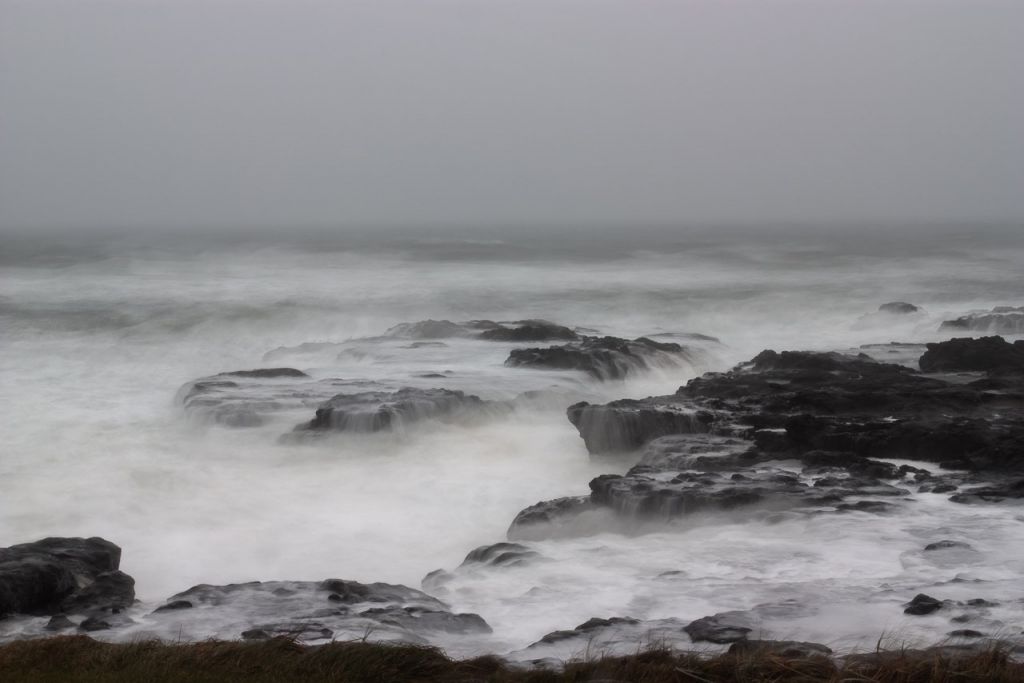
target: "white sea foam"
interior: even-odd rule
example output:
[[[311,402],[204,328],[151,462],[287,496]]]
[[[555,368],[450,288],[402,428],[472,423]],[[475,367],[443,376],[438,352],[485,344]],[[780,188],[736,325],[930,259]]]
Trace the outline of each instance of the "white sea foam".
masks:
[[[669,393],[698,372],[725,368],[766,348],[844,349],[870,343],[935,340],[939,321],[970,309],[1021,303],[1021,251],[843,257],[827,251],[699,249],[576,259],[515,259],[418,258],[412,252],[315,252],[277,247],[185,253],[171,250],[113,251],[109,257],[70,265],[0,267],[0,394],[4,417],[0,427],[0,546],[56,535],[104,535],[124,548],[122,568],[136,578],[143,613],[168,596],[197,583],[336,577],[417,585],[426,571],[456,567],[473,547],[500,541],[517,511],[540,500],[585,493],[593,475],[628,469],[629,461],[592,461],[563,412],[569,401]],[[1024,527],[1014,506],[964,507],[928,493],[902,515],[847,514],[777,521],[706,517],[675,531],[633,536],[609,534],[531,544],[548,560],[519,568],[458,574],[443,597],[459,610],[479,612],[495,629],[495,636],[452,648],[510,651],[593,616],[692,619],[716,612],[795,600],[806,608],[767,620],[777,636],[854,644],[873,643],[884,629],[934,641],[950,628],[944,619],[905,618],[899,605],[920,591],[933,590],[949,598],[983,597],[1001,602],[991,618],[1013,626],[1023,622]],[[186,419],[173,399],[181,385],[200,376],[268,365],[294,365],[317,377],[447,387],[503,401],[530,389],[557,388],[555,397],[470,426],[424,422],[399,434],[362,435],[307,443],[282,442],[277,437],[313,413],[300,405],[252,429],[229,429]],[[698,363],[604,386],[577,375],[506,368],[501,364],[513,344],[452,340],[443,348],[345,341],[378,334],[395,323],[427,318],[461,320],[542,318],[622,336],[691,332],[713,335],[723,342]],[[928,542],[947,538],[970,541],[980,554],[966,566],[938,567],[915,554]],[[921,315],[862,317],[895,298],[923,306]],[[944,584],[960,573],[986,582]],[[307,342],[333,342],[337,346],[287,350]],[[418,378],[448,370],[448,379]]]

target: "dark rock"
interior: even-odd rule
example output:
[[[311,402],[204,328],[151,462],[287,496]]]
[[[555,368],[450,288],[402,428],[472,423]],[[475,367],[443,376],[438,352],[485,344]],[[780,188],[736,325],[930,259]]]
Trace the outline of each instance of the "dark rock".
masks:
[[[461,566],[474,565],[503,566],[520,566],[532,559],[539,557],[538,553],[521,544],[503,542],[477,548],[468,554]]]
[[[981,638],[987,635],[982,632],[970,629],[959,629],[948,632],[948,635],[952,637],[967,638]]]
[[[320,582],[287,581],[255,582],[217,586],[202,584],[169,598],[166,605],[188,603],[204,610],[204,619],[224,618],[246,639],[259,639],[286,636],[306,641],[336,638],[360,638],[372,631],[377,639],[422,643],[431,633],[490,633],[490,628],[478,614],[453,614],[443,602],[421,591],[399,585],[330,579]],[[150,616],[159,623],[188,624],[193,617],[188,609],[159,609]]]
[[[467,336],[473,334],[466,326],[446,320],[425,320],[411,323],[402,323],[389,328],[383,335],[387,337],[411,339],[438,339]]]
[[[317,431],[328,430],[354,432],[374,432],[398,428],[423,419],[454,420],[472,413],[480,414],[487,404],[478,397],[447,389],[419,389],[407,387],[394,392],[366,392],[351,394],[340,394],[323,403],[316,411],[315,417],[308,424],[297,426],[296,431]]]
[[[804,659],[819,656],[827,656],[832,654],[832,649],[822,644],[809,642],[777,640],[739,640],[731,645],[728,651],[729,654],[770,654],[788,658],[795,658]]]
[[[521,321],[517,327],[499,327],[486,330],[480,333],[480,338],[491,341],[520,342],[530,342],[560,340],[575,340],[579,338],[578,334],[569,328],[546,321],[540,320]]]
[[[40,541],[0,549],[0,616],[13,613],[36,614],[81,613],[98,610],[121,610],[134,602],[134,580],[118,570],[121,552],[119,547],[101,538],[48,538]]]
[[[44,629],[48,631],[59,631],[68,629],[76,626],[66,615],[56,615],[50,618]]]
[[[920,311],[919,307],[906,302],[897,301],[885,303],[879,306],[879,312],[901,315],[915,313]]]
[[[944,606],[943,602],[925,594],[918,594],[909,602],[904,610],[904,614],[915,615],[927,615],[939,610]]]
[[[187,600],[174,600],[163,605],[157,608],[155,612],[171,611],[176,610],[190,609],[194,606],[193,603]]]
[[[105,630],[109,630],[111,627],[110,623],[98,617],[87,617],[79,626],[79,628],[85,631],[91,632]]]
[[[568,419],[577,428],[590,453],[610,453],[635,450],[654,438],[667,435],[705,433],[710,431],[716,416],[709,412],[697,410],[692,406],[662,402],[655,403],[650,399],[641,400],[623,399],[603,405],[593,405],[583,402],[572,405],[567,410]]]
[[[562,630],[549,633],[542,637],[539,642],[549,644],[577,638],[588,635],[598,630],[621,625],[635,625],[640,623],[638,619],[613,617],[609,619],[596,618],[592,618],[570,630]]]
[[[683,628],[684,623],[674,618],[649,620],[642,620],[626,617],[592,618],[572,629],[554,631],[528,646],[525,651],[533,655],[538,649],[558,654],[556,661],[564,659],[583,650],[598,651],[609,656],[634,654],[639,650],[647,650],[653,642],[665,648],[685,648],[691,643]]]
[[[265,379],[280,378],[309,378],[309,375],[299,370],[292,368],[266,368],[259,369],[236,371],[221,373],[217,376],[224,377],[236,377]]]
[[[924,551],[935,551],[955,548],[960,549],[973,550],[973,547],[969,544],[964,542],[949,540],[944,540],[931,543],[924,547]]]
[[[1024,343],[1019,342],[1012,344],[997,336],[976,338],[955,338],[944,342],[927,344],[927,350],[918,361],[923,372],[1015,371],[1024,371]]]
[[[591,501],[589,496],[574,496],[561,498],[549,501],[542,501],[519,512],[508,529],[507,536],[510,540],[528,540],[546,538],[559,534],[552,532],[551,527],[557,527],[565,522],[597,508]]]
[[[974,312],[953,320],[945,321],[939,327],[939,331],[973,331],[991,334],[1024,334],[1024,307],[1000,306],[986,312]]]
[[[753,625],[745,612],[734,611],[721,613],[696,620],[685,626],[684,629],[694,643],[699,642],[709,642],[719,644],[728,644],[747,639],[747,635],[753,630]]]
[[[641,337],[634,340],[629,340],[613,337],[584,337],[580,341],[558,346],[539,348],[513,349],[506,361],[506,366],[581,371],[599,380],[616,380],[657,367],[670,368],[693,360],[689,350],[676,343],[664,343]]]
[[[997,503],[1009,499],[1019,499],[1024,498],[1024,479],[1016,479],[1005,483],[966,490],[950,497],[951,501],[964,504],[973,503]]]
[[[966,604],[969,606],[983,608],[994,607],[998,605],[998,603],[992,602],[985,599],[976,598],[968,600]]]

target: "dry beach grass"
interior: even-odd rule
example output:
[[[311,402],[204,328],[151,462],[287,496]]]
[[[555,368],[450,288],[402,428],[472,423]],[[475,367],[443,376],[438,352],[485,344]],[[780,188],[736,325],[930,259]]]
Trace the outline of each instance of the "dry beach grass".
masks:
[[[1007,682],[1024,681],[1024,664],[1012,661],[1004,650],[994,649],[957,655],[942,651],[892,650],[851,656],[839,661],[823,657],[787,657],[765,652],[705,656],[656,648],[625,657],[603,657],[568,664],[562,671],[514,669],[492,656],[456,662],[437,649],[419,646],[342,642],[308,648],[284,637],[255,643],[214,641],[186,644],[151,642],[116,644],[98,642],[84,635],[16,641],[0,647],[0,680],[12,682],[176,682],[203,683],[243,681],[250,683],[286,681],[417,682],[421,681],[521,683],[646,682],[744,682],[805,681],[902,683]]]

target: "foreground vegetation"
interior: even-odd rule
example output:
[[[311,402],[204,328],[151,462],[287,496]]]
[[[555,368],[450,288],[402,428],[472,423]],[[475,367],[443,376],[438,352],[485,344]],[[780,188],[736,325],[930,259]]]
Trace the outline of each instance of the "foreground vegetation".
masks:
[[[80,682],[243,682],[296,681],[411,682],[418,681],[548,683],[633,681],[638,682],[812,681],[909,683],[921,681],[956,682],[965,681],[1024,682],[1024,665],[1010,660],[1005,652],[996,649],[957,657],[937,651],[891,651],[852,656],[838,663],[826,657],[788,658],[768,653],[727,654],[711,657],[655,649],[625,657],[607,657],[567,665],[563,671],[515,669],[493,656],[455,662],[436,649],[418,646],[373,644],[362,642],[335,643],[319,647],[305,647],[285,638],[254,643],[213,641],[189,644],[146,642],[126,644],[102,643],[82,635],[14,642],[0,647],[0,681]]]

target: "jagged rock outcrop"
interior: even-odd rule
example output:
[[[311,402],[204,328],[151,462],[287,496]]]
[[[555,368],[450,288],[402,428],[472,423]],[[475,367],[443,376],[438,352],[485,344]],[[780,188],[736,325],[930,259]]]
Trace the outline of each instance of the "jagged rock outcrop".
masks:
[[[47,615],[72,614],[93,616],[119,613],[134,602],[134,579],[119,570],[121,548],[103,538],[60,538],[54,537],[0,549],[0,618],[13,614]]]
[[[1024,334],[1024,307],[998,306],[989,311],[978,311],[970,313],[955,319],[942,322],[938,331],[947,332],[958,332],[969,331],[990,334]]]
[[[551,347],[514,349],[506,361],[506,366],[580,371],[600,380],[615,380],[655,368],[670,368],[694,360],[689,348],[673,342],[658,342],[645,337],[629,340],[613,337],[584,337],[579,341]]]
[[[540,538],[586,528],[573,520],[604,512],[624,530],[707,512],[777,511],[886,513],[895,511],[912,492],[954,493],[955,502],[987,502],[1024,496],[1024,377],[1006,364],[996,364],[984,381],[968,382],[926,375],[903,365],[881,363],[864,354],[766,351],[727,373],[709,373],[691,381],[674,395],[596,405],[579,402],[566,411],[591,453],[620,453],[644,447],[639,462],[623,475],[607,474],[592,480],[590,497],[540,503],[519,513],[510,528],[509,538]],[[957,340],[931,351],[955,358],[964,357],[960,343],[997,354],[1008,345],[1001,340]],[[876,458],[897,458],[935,464],[961,472],[942,473],[926,467],[896,466]]]
[[[1024,372],[1024,339],[1011,344],[999,336],[976,338],[955,338],[944,342],[927,344],[927,351],[920,357],[919,364],[922,372],[968,372],[972,371],[989,372]]]

